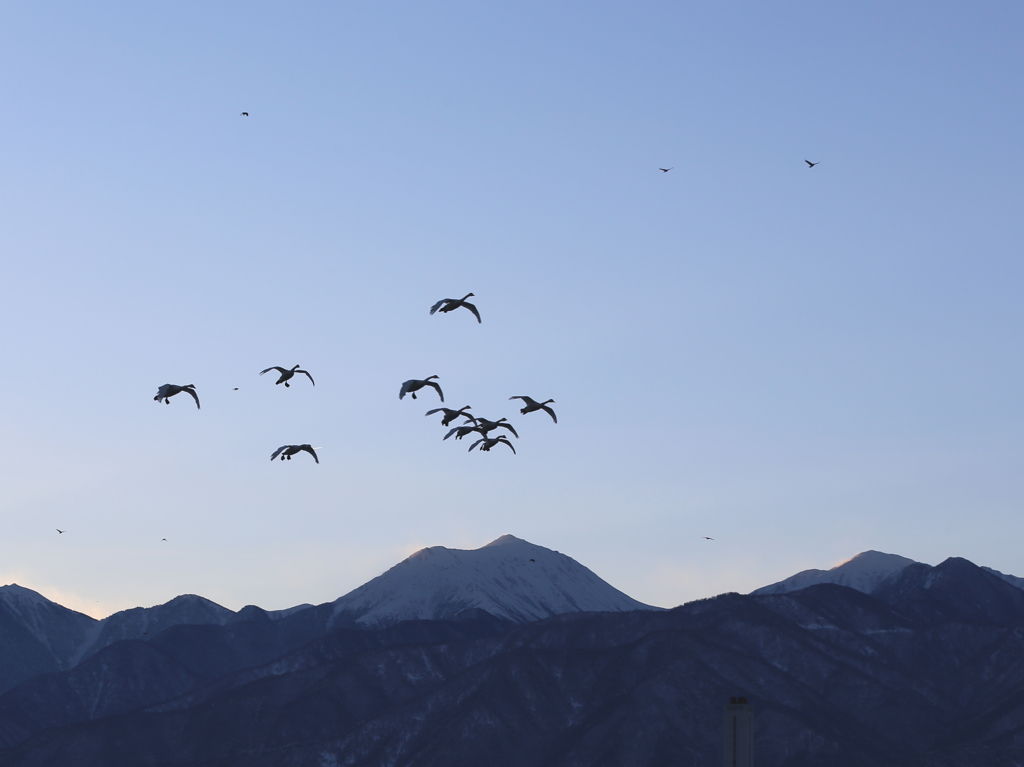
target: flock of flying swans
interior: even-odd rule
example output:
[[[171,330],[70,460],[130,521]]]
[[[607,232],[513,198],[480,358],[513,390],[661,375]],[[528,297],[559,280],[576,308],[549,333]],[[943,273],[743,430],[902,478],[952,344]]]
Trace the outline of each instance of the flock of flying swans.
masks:
[[[442,441],[454,436],[458,441],[471,434],[480,434],[479,438],[469,448],[469,452],[479,447],[480,452],[488,452],[500,443],[506,445],[516,454],[515,447],[504,434],[491,438],[488,433],[500,428],[505,429],[518,439],[518,434],[513,426],[503,417],[495,421],[472,415],[468,405],[456,410],[444,407],[428,410],[426,417],[439,412],[444,414],[440,423],[446,428],[459,418],[467,419],[463,424],[455,426],[447,432]],[[451,312],[459,308],[468,309],[481,324],[480,314],[476,306],[468,301],[475,294],[469,293],[460,299],[443,298],[431,307],[430,314]],[[434,388],[443,404],[444,396],[441,387],[435,381],[439,376],[433,375],[423,379],[409,379],[400,386],[399,400],[409,394],[413,400],[417,398],[416,392],[428,387]],[[183,385],[165,384],[160,386],[154,400],[170,405],[170,398],[182,392],[188,393],[196,402],[197,409],[201,409],[199,399],[194,384]],[[309,372],[296,365],[289,369],[273,365],[261,371],[260,376],[272,371],[278,371],[279,377],[275,384],[290,387],[289,381],[297,374],[304,374],[315,387],[315,381]],[[291,460],[293,456],[301,452],[308,452],[319,465],[319,459],[314,448],[308,444],[281,446],[271,454],[271,460]],[[528,396],[519,395],[508,398],[521,400],[525,405],[519,412],[524,415],[540,410],[545,411],[557,424],[557,417],[548,404],[554,402],[553,398],[539,402]]]
[[[467,405],[456,410],[444,407],[435,408],[426,412],[426,416],[442,413],[441,425],[445,427],[453,426],[445,435],[442,441],[454,436],[458,441],[471,434],[478,434],[479,438],[469,446],[469,452],[479,447],[480,452],[488,452],[499,444],[505,444],[516,454],[515,447],[504,434],[497,437],[490,437],[488,433],[500,428],[507,429],[515,438],[519,436],[514,427],[503,417],[494,421],[470,414],[471,406]],[[444,298],[436,302],[430,309],[430,315],[437,313],[448,313],[460,308],[465,308],[475,316],[478,323],[482,322],[477,306],[467,301],[475,294],[468,293],[460,299]],[[417,392],[429,386],[437,391],[440,401],[444,402],[443,392],[439,384],[433,380],[440,376],[433,375],[423,379],[410,379],[402,384],[399,394],[400,401],[407,393],[415,400]],[[542,409],[550,415],[553,421],[557,424],[557,418],[553,410],[547,406],[553,399],[538,402],[530,397],[520,395],[508,398],[522,400],[525,406],[520,411],[523,415]],[[451,426],[460,418],[466,419],[462,424]]]

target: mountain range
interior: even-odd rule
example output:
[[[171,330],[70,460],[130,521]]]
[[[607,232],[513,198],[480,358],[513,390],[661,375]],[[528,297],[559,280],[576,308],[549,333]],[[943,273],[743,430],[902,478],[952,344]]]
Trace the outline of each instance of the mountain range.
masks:
[[[756,708],[755,745],[758,763],[796,767],[815,765],[1007,767],[1024,763],[1024,593],[1017,580],[954,557],[934,567],[880,552],[866,552],[829,571],[807,571],[747,595],[728,594],[663,611],[632,600],[569,557],[509,536],[474,551],[427,548],[335,602],[273,613],[249,606],[235,613],[194,595],[93,621],[16,585],[0,588],[0,680],[0,765],[472,765],[700,765],[721,763],[721,709],[731,696],[745,695]]]

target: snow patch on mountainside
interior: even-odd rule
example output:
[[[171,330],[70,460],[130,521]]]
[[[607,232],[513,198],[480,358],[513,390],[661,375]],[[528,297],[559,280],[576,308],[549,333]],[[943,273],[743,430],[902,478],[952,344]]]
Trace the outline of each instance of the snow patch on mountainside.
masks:
[[[332,622],[352,621],[368,627],[386,626],[403,620],[450,618],[467,609],[478,608],[496,616],[520,622],[527,622],[569,612],[663,609],[644,604],[619,591],[570,557],[509,535],[505,535],[477,550],[450,549],[440,546],[422,549],[381,575],[335,601]]]
[[[811,569],[800,572],[782,581],[755,590],[750,594],[757,595],[786,593],[823,583],[842,585],[869,594],[884,580],[915,561],[898,555],[869,550],[858,554],[849,560],[828,570]]]
[[[9,619],[15,621],[41,645],[59,656],[63,653],[55,644],[55,640],[67,641],[68,628],[65,623],[69,621],[84,627],[97,622],[92,618],[68,609],[53,602],[33,590],[14,584],[10,584],[0,587],[0,607],[6,612]]]

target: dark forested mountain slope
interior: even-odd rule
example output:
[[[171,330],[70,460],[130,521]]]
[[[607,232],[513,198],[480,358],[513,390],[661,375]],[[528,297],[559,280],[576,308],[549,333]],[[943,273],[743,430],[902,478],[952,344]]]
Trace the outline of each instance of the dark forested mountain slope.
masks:
[[[950,560],[932,569],[902,568],[872,594],[826,583],[794,592],[759,596],[725,595],[663,612],[574,613],[523,625],[501,624],[479,611],[463,621],[415,621],[376,631],[348,627],[301,643],[295,628],[291,647],[267,662],[271,640],[248,637],[257,621],[163,633],[148,649],[166,656],[132,660],[140,643],[116,643],[92,660],[124,651],[124,659],[108,665],[107,689],[132,687],[117,675],[130,668],[140,689],[150,683],[165,700],[135,709],[39,731],[0,753],[3,765],[325,765],[487,765],[494,767],[537,765],[715,765],[721,762],[721,708],[731,695],[746,695],[756,708],[755,742],[758,763],[794,767],[828,764],[854,767],[1002,767],[1021,763],[1024,752],[1024,607],[1006,582],[963,560]],[[67,676],[50,699],[76,694],[83,707],[108,695]],[[0,718],[12,711],[25,686],[0,697]],[[45,709],[46,690],[28,696]]]

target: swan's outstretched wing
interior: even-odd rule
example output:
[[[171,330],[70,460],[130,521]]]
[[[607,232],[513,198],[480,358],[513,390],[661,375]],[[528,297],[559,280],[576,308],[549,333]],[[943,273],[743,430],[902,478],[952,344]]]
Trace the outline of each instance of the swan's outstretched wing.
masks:
[[[185,386],[187,387],[182,387],[181,391],[187,392],[192,396],[196,403],[197,409],[201,409],[199,400],[198,396],[193,387],[189,386]]]
[[[317,455],[314,449],[308,444],[300,445],[298,449],[307,452],[313,456],[317,464],[319,464],[319,460]]]
[[[553,422],[557,424],[557,418],[554,411],[550,406],[546,405],[542,405],[541,408],[552,418]]]
[[[481,317],[477,308],[474,304],[467,302],[463,302],[463,305],[473,313],[479,323],[482,323]]]
[[[469,448],[468,451],[471,451],[475,448],[482,443],[486,441],[486,438],[482,438],[473,443]]]
[[[430,310],[430,314],[432,315],[440,308],[444,305],[453,301],[455,299],[448,298],[444,298],[439,301],[432,306]]]
[[[438,412],[444,412],[446,416],[452,411],[446,408],[436,408],[426,412],[425,416],[428,416]]]
[[[283,374],[289,372],[282,368],[277,366],[272,366],[260,372],[261,376],[268,372],[272,370],[276,370]]]
[[[510,447],[510,448],[515,455],[516,451],[512,443],[505,438],[498,438],[497,442],[505,444]]]
[[[509,400],[519,399],[523,401],[527,405],[535,404],[531,397],[523,395],[517,395],[509,398]]]
[[[308,371],[298,369],[294,372],[304,374],[310,379],[311,383],[315,386],[315,382],[312,377],[309,373]]]
[[[403,383],[400,390],[399,399],[403,399],[406,394],[410,392],[411,388],[411,385],[417,382],[414,380],[408,380]]]
[[[283,451],[290,447],[290,445],[285,445],[280,447],[273,453],[271,457],[271,461],[275,460]]]
[[[498,426],[506,428],[515,436],[518,438],[518,435],[514,427],[510,423],[502,422],[498,424]]]
[[[434,388],[438,392],[441,402],[444,402],[444,396],[442,391],[440,385],[433,381],[429,381],[425,384]]]

